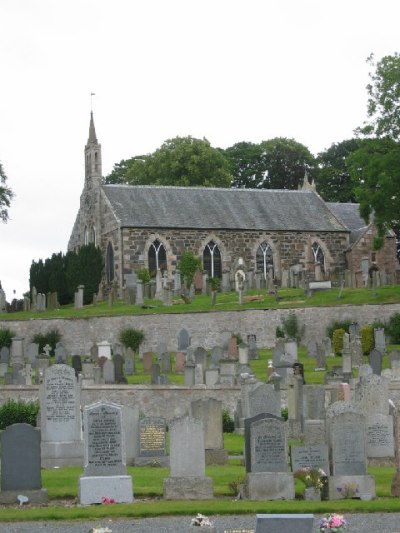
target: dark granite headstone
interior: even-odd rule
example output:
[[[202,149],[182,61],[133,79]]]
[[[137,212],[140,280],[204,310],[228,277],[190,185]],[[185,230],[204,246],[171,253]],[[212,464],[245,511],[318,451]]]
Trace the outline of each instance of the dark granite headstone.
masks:
[[[374,374],[381,375],[382,367],[382,359],[383,357],[382,352],[376,349],[374,349],[370,352],[369,357],[369,363],[372,368]]]
[[[72,366],[75,371],[76,378],[82,371],[82,360],[80,355],[75,355],[73,356],[72,357]]]
[[[123,357],[119,354],[117,353],[114,357],[115,380],[115,383],[120,384],[126,384],[127,382],[126,378],[124,374],[124,361]]]
[[[288,472],[284,421],[282,418],[267,414],[261,414],[254,417],[245,419],[245,452],[246,472]]]

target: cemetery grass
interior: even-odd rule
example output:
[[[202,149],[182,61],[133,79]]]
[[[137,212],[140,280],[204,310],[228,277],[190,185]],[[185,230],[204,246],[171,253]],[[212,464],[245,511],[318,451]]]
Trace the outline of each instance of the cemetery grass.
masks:
[[[239,306],[237,293],[233,291],[228,293],[218,293],[216,306],[212,306],[211,297],[204,295],[198,295],[187,305],[178,297],[174,297],[174,305],[170,307],[166,306],[159,300],[145,300],[145,306],[141,307],[126,304],[119,300],[111,307],[104,301],[94,305],[88,305],[76,310],[73,305],[63,306],[59,309],[42,312],[23,312],[3,314],[2,321],[13,320],[25,320],[39,318],[75,318],[129,315],[201,312],[238,311],[250,309],[292,308],[300,307],[323,307],[343,305],[384,304],[400,302],[400,285],[378,287],[375,294],[369,289],[355,289],[345,288],[339,299],[339,288],[321,291],[316,291],[311,298],[307,298],[303,289],[279,289],[277,302],[274,296],[264,290],[256,291],[250,289],[244,299],[244,303]]]
[[[133,477],[135,500],[133,504],[124,504],[80,506],[76,503],[78,480],[83,468],[66,468],[42,470],[43,486],[48,489],[51,504],[41,507],[29,507],[8,506],[1,508],[0,521],[93,520],[99,519],[136,518],[183,515],[194,516],[200,512],[207,515],[271,513],[310,513],[339,512],[344,513],[399,512],[399,499],[390,497],[390,488],[395,469],[390,467],[369,469],[369,473],[375,476],[376,481],[377,499],[369,502],[353,499],[316,502],[305,501],[301,499],[303,487],[300,481],[296,480],[296,501],[249,501],[237,499],[228,486],[231,481],[239,482],[245,476],[245,468],[239,464],[239,459],[235,459],[227,466],[206,467],[206,475],[213,478],[215,499],[203,501],[168,501],[162,499],[163,481],[169,474],[169,469],[150,467],[128,467],[128,471]]]

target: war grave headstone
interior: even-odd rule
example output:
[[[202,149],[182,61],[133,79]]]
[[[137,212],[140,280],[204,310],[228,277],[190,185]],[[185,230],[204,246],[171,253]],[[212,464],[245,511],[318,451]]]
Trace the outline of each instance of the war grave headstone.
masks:
[[[124,360],[122,356],[118,352],[114,357],[113,361],[114,365],[115,377],[115,383],[120,384],[127,384],[127,380],[124,374]]]
[[[169,426],[170,438],[170,477],[164,481],[164,499],[213,499],[213,480],[205,476],[205,458],[204,433],[202,421],[186,416],[181,418],[173,420]]]
[[[314,521],[314,514],[257,514],[256,518],[257,518],[255,533],[291,533],[295,531],[297,533],[312,533]]]
[[[0,503],[5,504],[17,503],[19,494],[23,494],[28,498],[30,503],[47,503],[48,499],[47,489],[42,489],[41,482],[41,471],[40,430],[28,424],[22,423],[18,423],[7,427],[0,435],[1,449],[1,480]]]
[[[63,364],[55,364],[45,370],[43,382],[40,389],[41,437],[41,449],[42,465],[47,468],[83,465],[83,445],[81,429],[80,396],[80,387],[77,382],[73,368]]]
[[[181,351],[177,351],[175,355],[175,373],[180,374],[182,374],[184,371],[185,359],[185,353]]]
[[[284,419],[268,414],[261,414],[245,420],[245,448],[246,478],[243,489],[243,497],[252,500],[294,499],[295,495],[293,474],[288,472],[287,453],[287,448]]]
[[[114,362],[111,360],[106,360],[103,366],[103,375],[105,384],[114,384],[115,382],[115,369]]]
[[[382,364],[383,352],[375,348],[370,353],[368,359],[368,361],[371,367],[374,374],[379,375],[381,374],[382,368]]]
[[[209,398],[192,401],[190,406],[191,416],[196,419],[200,419],[203,423],[204,432],[205,454],[205,461],[206,465],[223,465],[228,463],[228,453],[224,448],[222,418],[222,402],[215,399]]]
[[[159,417],[145,417],[139,420],[139,453],[135,460],[135,466],[157,465],[162,466],[169,466],[169,459],[166,453],[166,419]]]
[[[104,400],[84,407],[84,432],[85,470],[79,481],[78,500],[81,505],[102,503],[102,497],[106,496],[113,499],[117,503],[132,503],[133,497],[132,477],[126,474],[126,455],[122,421],[122,406]]]
[[[345,497],[349,497],[349,486],[354,494],[352,495],[369,494],[373,499],[375,496],[375,481],[373,477],[367,474],[366,435],[366,425],[364,415],[359,412],[349,412],[338,412],[331,418],[329,425],[331,445],[332,474],[329,478],[329,499],[340,499]],[[338,411],[342,410],[338,404]],[[337,404],[346,403],[344,402],[337,402]]]
[[[183,328],[179,331],[178,336],[178,352],[182,352],[186,351],[191,342],[189,332],[184,328]]]

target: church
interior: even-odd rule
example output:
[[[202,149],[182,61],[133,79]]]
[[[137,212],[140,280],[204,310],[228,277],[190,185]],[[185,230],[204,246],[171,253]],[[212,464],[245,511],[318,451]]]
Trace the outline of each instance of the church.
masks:
[[[298,190],[237,189],[114,185],[103,184],[101,145],[97,139],[93,116],[91,112],[88,140],[85,149],[85,179],[80,201],[80,206],[67,249],[76,251],[82,245],[92,242],[102,250],[105,264],[103,286],[113,283],[121,294],[127,277],[146,267],[154,279],[159,269],[172,280],[183,252],[189,250],[202,259],[203,270],[211,277],[220,279],[225,272],[233,281],[237,272],[258,274],[265,279],[269,276],[280,286],[289,286],[292,272],[303,272],[309,279],[337,281],[347,271],[353,272],[358,286],[362,286],[362,274],[373,269],[395,276],[398,265],[396,254],[396,238],[394,232],[387,232],[383,249],[373,252],[372,241],[377,229],[373,224],[365,224],[358,212],[358,204],[350,203],[343,204],[324,202],[306,176],[302,188]]]

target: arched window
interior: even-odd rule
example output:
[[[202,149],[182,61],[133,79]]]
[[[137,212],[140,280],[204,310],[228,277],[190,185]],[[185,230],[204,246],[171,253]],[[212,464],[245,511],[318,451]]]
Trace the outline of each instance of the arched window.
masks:
[[[96,228],[93,224],[91,231],[91,241],[95,246],[97,245],[96,238],[97,240]]]
[[[84,245],[88,245],[89,243],[89,235],[87,227],[85,225],[84,234]]]
[[[108,283],[112,282],[114,279],[114,254],[112,244],[109,242],[107,246],[106,257],[106,278]]]
[[[316,242],[314,242],[312,246],[313,255],[314,259],[314,262],[320,264],[321,272],[325,272],[325,258],[324,253],[320,245]]]
[[[163,271],[167,270],[167,262],[166,251],[163,244],[157,239],[150,245],[148,256],[148,260],[150,276],[153,278],[156,277],[157,271],[159,269]]]
[[[216,278],[222,278],[222,273],[221,254],[217,245],[214,241],[210,241],[205,247],[203,254],[203,266],[204,270],[208,273],[209,277]]]
[[[266,280],[270,265],[273,269],[273,253],[271,248],[267,242],[262,242],[259,246],[256,253],[256,262],[257,272],[262,272],[264,278]]]

